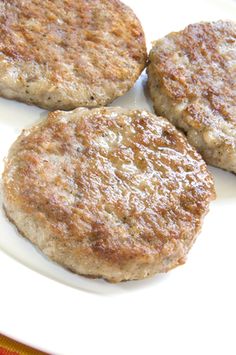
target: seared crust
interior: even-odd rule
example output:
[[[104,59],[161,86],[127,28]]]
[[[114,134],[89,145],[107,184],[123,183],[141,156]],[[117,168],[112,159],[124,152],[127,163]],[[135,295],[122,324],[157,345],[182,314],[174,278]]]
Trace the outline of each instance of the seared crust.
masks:
[[[132,279],[140,279],[159,272],[165,272],[184,262],[186,255],[201,227],[202,218],[208,210],[209,203],[215,196],[213,181],[204,162],[196,151],[187,142],[184,136],[180,133],[165,119],[144,111],[109,108],[90,109],[80,108],[68,113],[58,111],[50,114],[46,120],[28,130],[24,130],[12,147],[7,158],[3,176],[4,204],[8,215],[22,233],[40,248],[46,255],[70,269],[80,274],[102,277],[113,282]]]
[[[145,66],[146,58],[146,50],[144,34],[139,21],[129,8],[117,0],[44,0],[2,0],[0,6],[0,95],[9,98],[40,106],[47,109],[70,109],[80,106],[92,106],[105,105],[124,93],[131,88]]]
[[[190,25],[182,31],[170,34],[154,43],[150,55],[150,64],[148,68],[150,93],[154,104],[155,111],[159,114],[165,115],[172,123],[186,132],[189,142],[197,148],[207,163],[232,171],[236,173],[236,52],[236,23],[219,21],[211,23],[201,23]]]

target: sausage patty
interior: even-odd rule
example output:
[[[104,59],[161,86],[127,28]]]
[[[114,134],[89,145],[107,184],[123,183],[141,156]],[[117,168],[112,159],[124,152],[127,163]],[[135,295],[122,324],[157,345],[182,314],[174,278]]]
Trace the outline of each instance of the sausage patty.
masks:
[[[211,23],[198,23],[189,26],[182,31],[175,33],[171,33],[162,39],[155,42],[150,53],[150,64],[148,68],[149,80],[149,87],[155,110],[157,114],[164,115],[174,124],[185,132],[190,143],[197,148],[207,163],[236,173],[236,42],[236,23],[219,21]]]
[[[59,109],[71,109],[81,106],[94,106],[105,105],[126,92],[131,88],[145,66],[146,58],[146,50],[144,34],[140,23],[130,8],[116,0],[23,0],[1,0],[0,5],[0,95],[7,98],[19,100],[30,104],[34,104],[50,110]]]
[[[3,177],[4,197],[4,204],[7,214],[22,234],[33,242],[49,257],[77,273],[90,276],[101,277],[113,282],[124,280],[141,279],[159,272],[165,272],[183,263],[188,252],[200,230],[203,218],[208,210],[209,203],[215,196],[213,181],[204,161],[181,133],[165,119],[145,111],[116,108],[99,108],[93,109],[79,108],[70,112],[57,111],[50,114],[42,123],[24,131],[13,145],[6,161]]]

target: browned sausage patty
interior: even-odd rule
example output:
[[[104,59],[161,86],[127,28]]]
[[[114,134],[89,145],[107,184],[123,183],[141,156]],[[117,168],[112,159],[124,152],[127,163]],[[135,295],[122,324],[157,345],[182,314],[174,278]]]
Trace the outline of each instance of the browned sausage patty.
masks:
[[[67,113],[59,111],[49,114],[48,118],[39,125],[23,131],[10,150],[3,175],[4,195],[4,203],[7,214],[21,232],[41,249],[49,257],[77,273],[101,277],[113,282],[118,282],[122,280],[141,279],[159,272],[165,272],[183,263],[189,250],[201,228],[202,220],[208,209],[209,203],[215,196],[212,178],[199,154],[188,143],[185,137],[180,133],[165,119],[144,111],[115,108],[101,108],[92,110],[81,108]]]
[[[219,21],[211,23],[198,23],[189,26],[182,31],[175,33],[171,33],[162,39],[155,42],[150,53],[150,64],[148,68],[149,78],[149,87],[155,110],[157,114],[165,115],[173,123],[186,132],[189,141],[201,154],[207,163],[232,171],[236,173],[236,23]]]
[[[117,0],[23,0],[1,0],[0,5],[0,95],[9,98],[37,105],[47,109],[70,109],[80,106],[92,106],[105,105],[124,93],[131,88],[145,66],[146,58],[146,50],[144,34],[139,22],[132,10]]]

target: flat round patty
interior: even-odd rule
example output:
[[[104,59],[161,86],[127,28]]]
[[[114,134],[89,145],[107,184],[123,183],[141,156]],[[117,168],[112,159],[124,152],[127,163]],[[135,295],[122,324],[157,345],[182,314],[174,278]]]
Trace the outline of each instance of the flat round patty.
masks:
[[[186,132],[189,141],[201,154],[207,163],[236,173],[236,42],[236,23],[223,21],[209,23],[199,23],[190,25],[182,31],[170,34],[154,43],[153,47],[150,53],[150,64],[148,68],[150,92],[156,113],[163,115],[179,128]]]
[[[8,216],[23,234],[39,247],[49,257],[77,273],[99,277],[115,282],[132,279],[141,279],[158,272],[165,272],[185,261],[185,257],[201,227],[202,219],[208,210],[209,203],[215,196],[212,178],[199,154],[188,144],[185,137],[180,133],[165,119],[144,111],[115,108],[106,108],[92,109],[80,108],[70,112],[53,112],[40,124],[22,132],[10,150],[3,175],[4,195],[4,204]]]
[[[145,66],[146,58],[146,50],[144,34],[140,23],[130,8],[116,0],[23,0],[2,0],[0,4],[0,95],[4,97],[18,100],[48,109],[71,109],[80,106],[94,106],[105,105],[126,92],[131,88]]]

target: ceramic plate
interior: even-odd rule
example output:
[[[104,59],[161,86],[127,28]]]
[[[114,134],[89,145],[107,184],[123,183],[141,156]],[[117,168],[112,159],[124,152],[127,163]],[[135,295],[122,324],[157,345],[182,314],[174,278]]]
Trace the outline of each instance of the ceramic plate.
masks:
[[[212,203],[210,211],[205,220],[202,231],[190,253],[186,264],[165,275],[160,275],[147,280],[115,284],[110,284],[102,280],[93,280],[75,275],[47,259],[42,253],[29,242],[18,234],[15,227],[9,223],[1,209],[0,214],[0,332],[33,346],[55,354],[97,354],[110,355],[123,354],[192,354],[236,354],[235,336],[236,300],[235,283],[236,257],[235,219],[236,197],[236,175],[214,168],[210,168],[215,178],[218,199]],[[149,49],[151,41],[159,38],[172,31],[180,30],[188,24],[204,20],[236,19],[236,2],[223,0],[177,0],[154,1],[148,0],[128,0],[124,1],[133,8],[143,24]],[[0,156],[1,166],[11,144],[19,134],[23,128],[29,127],[44,117],[47,113],[41,109],[12,101],[0,99]],[[153,110],[146,91],[146,74],[144,73],[131,91],[111,105]]]

